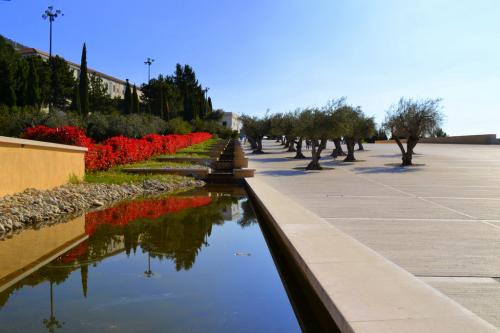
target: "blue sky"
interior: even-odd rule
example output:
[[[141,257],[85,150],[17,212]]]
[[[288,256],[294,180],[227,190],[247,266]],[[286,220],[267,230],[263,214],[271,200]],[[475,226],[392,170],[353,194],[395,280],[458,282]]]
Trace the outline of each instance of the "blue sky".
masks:
[[[41,20],[41,13],[50,4],[63,10],[65,16],[56,20],[54,28],[54,52],[79,63],[82,42],[87,42],[89,67],[141,84],[147,77],[145,57],[153,57],[152,75],[172,72],[176,62],[193,66],[203,84],[209,87],[214,106],[239,113],[262,115],[268,108],[273,112],[287,111],[300,107],[324,105],[329,99],[346,96],[353,105],[361,105],[368,115],[374,115],[379,123],[383,120],[386,108],[401,97],[441,97],[446,118],[444,129],[450,134],[500,133],[500,0],[459,1],[443,0],[345,0],[341,1],[329,0],[140,0],[61,0],[49,2],[37,0],[11,0],[10,2],[0,1],[0,34],[37,48],[48,51],[48,22]]]

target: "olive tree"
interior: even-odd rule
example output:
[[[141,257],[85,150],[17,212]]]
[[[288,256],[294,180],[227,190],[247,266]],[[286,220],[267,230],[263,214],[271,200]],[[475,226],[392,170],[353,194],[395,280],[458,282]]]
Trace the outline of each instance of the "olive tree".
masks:
[[[274,114],[269,117],[270,125],[270,129],[268,134],[273,138],[276,138],[276,143],[281,142],[282,145],[284,145],[283,136],[282,124],[283,120],[283,114],[281,113],[277,113],[275,114]]]
[[[326,147],[327,142],[329,138],[340,136],[341,125],[337,120],[339,119],[335,114],[337,109],[338,109],[343,105],[344,101],[342,98],[338,100],[334,100],[322,109],[309,109],[302,112],[301,119],[304,136],[311,141],[311,148],[312,159],[305,169],[310,170],[321,170],[322,168],[319,163],[321,153]]]
[[[349,162],[356,161],[354,153],[356,143],[361,141],[361,139],[371,136],[375,131],[375,124],[374,119],[365,116],[360,107],[354,107],[346,105],[335,111],[336,121],[340,124],[342,136],[343,136],[346,142],[347,150],[347,155],[344,161]]]
[[[391,133],[392,137],[396,142],[402,153],[402,166],[407,166],[412,165],[412,161],[413,151],[420,138],[436,131],[440,126],[444,117],[441,112],[440,99],[409,99],[401,98],[397,104],[390,107],[387,112],[385,121],[383,126]],[[401,139],[407,139],[406,151],[402,143]]]
[[[287,142],[288,146],[288,152],[296,152],[295,145],[297,142],[298,133],[297,120],[295,113],[291,112],[287,112],[289,113],[284,114],[282,120],[282,130]]]
[[[242,123],[242,127],[241,131],[246,135],[253,149],[253,153],[258,154],[264,153],[262,149],[262,141],[265,135],[269,134],[271,127],[271,122],[270,117],[266,116],[260,119],[254,116],[253,117],[244,115],[241,118]]]
[[[296,146],[296,154],[294,158],[295,159],[304,159],[307,157],[303,155],[302,150],[303,141],[305,140],[306,136],[305,130],[305,126],[307,118],[307,114],[306,114],[298,108],[294,113],[294,128],[296,132],[297,137]]]

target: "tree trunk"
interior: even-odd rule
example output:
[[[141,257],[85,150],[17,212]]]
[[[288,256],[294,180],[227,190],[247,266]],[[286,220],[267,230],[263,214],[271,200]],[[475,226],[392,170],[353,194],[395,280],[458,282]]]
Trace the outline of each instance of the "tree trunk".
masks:
[[[358,145],[358,150],[360,151],[364,151],[364,146],[363,148],[362,140],[360,139],[357,141]]]
[[[317,140],[312,140],[312,152],[311,150],[312,156],[312,161],[307,165],[306,170],[322,170],[322,168],[319,163],[320,156],[324,146],[326,145],[326,140],[321,140],[321,143]]]
[[[256,149],[253,150],[253,153],[256,154],[262,154],[264,153],[262,149],[262,139],[264,138],[260,137],[256,140],[257,145]]]
[[[307,158],[303,155],[302,150],[303,139],[301,136],[296,143],[296,157],[295,155],[294,159],[304,159]]]
[[[252,137],[248,136],[247,138],[249,143],[250,143],[251,149],[253,150],[257,149],[257,145],[256,140]]]
[[[290,144],[290,140],[289,142],[288,138],[285,138],[285,143],[284,148],[289,148]]]
[[[296,152],[296,149],[294,148],[295,140],[293,139],[288,139],[286,140],[290,143],[289,144],[287,152]]]
[[[392,136],[394,137],[397,144],[401,151],[402,155],[402,162],[401,166],[407,166],[412,165],[412,154],[405,151],[404,147],[399,138]]]
[[[413,165],[412,162],[412,157],[414,153],[413,148],[414,150],[414,148],[418,142],[418,138],[413,137],[409,137],[407,141],[407,148],[405,153],[403,148],[402,151],[403,151],[402,160],[402,166],[408,166]]]
[[[346,138],[347,151],[347,157],[343,160],[346,162],[352,162],[356,161],[355,156],[354,158],[355,140],[352,138]]]
[[[346,156],[346,155],[342,148],[340,138],[334,138],[333,140],[335,147],[331,155],[333,158],[337,158],[339,156]]]
[[[408,166],[412,165],[412,154],[411,154],[407,152],[402,155],[402,165],[400,166]]]

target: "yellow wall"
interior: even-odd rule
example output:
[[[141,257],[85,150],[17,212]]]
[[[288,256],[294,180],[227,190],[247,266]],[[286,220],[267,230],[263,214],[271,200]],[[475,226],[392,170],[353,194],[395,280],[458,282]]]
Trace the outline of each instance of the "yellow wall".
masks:
[[[25,230],[9,239],[0,242],[0,291],[6,288],[14,282],[27,275],[55,257],[75,246],[87,238],[85,231],[85,217],[82,216],[68,222],[55,224],[50,226],[43,227],[37,230],[29,229]]]
[[[67,183],[71,175],[74,175],[81,179],[84,175],[84,156],[85,150],[78,147],[70,147],[62,145],[48,144],[33,141],[0,137],[0,196],[23,191],[27,188],[48,189]]]

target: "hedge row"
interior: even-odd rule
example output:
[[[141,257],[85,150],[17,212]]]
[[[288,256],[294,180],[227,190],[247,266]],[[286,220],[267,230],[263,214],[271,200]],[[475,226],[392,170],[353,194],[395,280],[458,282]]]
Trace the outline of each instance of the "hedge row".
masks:
[[[178,150],[210,139],[212,135],[205,132],[199,132],[180,135],[165,135],[149,134],[139,139],[128,138],[123,136],[112,137],[98,144],[91,139],[87,137],[82,129],[77,127],[66,126],[58,128],[51,128],[44,126],[35,126],[25,130],[22,137],[27,139],[87,147],[88,151],[85,155],[85,166],[87,171],[102,170],[106,170],[114,166],[132,163],[148,159],[155,155],[162,154],[173,154]]]

